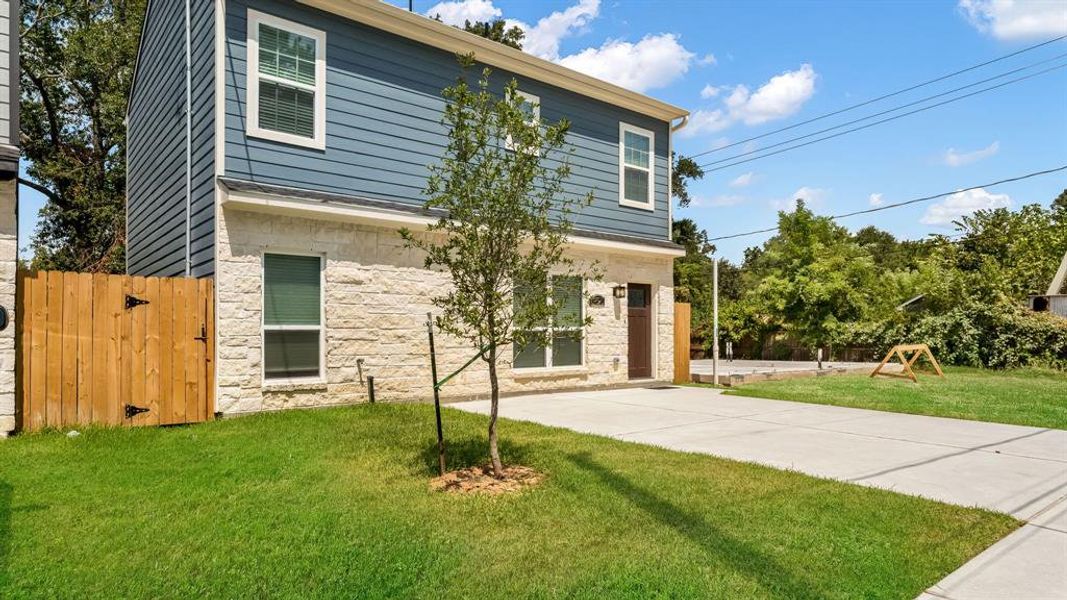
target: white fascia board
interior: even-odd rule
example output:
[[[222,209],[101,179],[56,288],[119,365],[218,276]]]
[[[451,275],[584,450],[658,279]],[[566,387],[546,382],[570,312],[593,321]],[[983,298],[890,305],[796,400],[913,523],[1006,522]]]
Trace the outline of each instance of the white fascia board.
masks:
[[[414,230],[420,230],[437,221],[437,218],[380,208],[354,205],[346,203],[290,197],[250,192],[230,192],[223,196],[223,207],[260,213],[323,219],[385,227],[408,228]],[[568,241],[569,246],[608,252],[649,256],[680,257],[685,255],[684,249],[655,246],[638,243],[574,235]]]

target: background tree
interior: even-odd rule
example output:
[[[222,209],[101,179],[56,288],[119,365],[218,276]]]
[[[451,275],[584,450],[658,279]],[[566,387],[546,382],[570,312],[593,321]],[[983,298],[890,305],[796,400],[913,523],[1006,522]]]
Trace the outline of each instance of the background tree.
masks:
[[[496,20],[484,22],[480,21],[473,22],[466,20],[463,29],[469,32],[522,51],[522,43],[525,37],[524,31],[519,27],[513,25],[509,27],[503,19],[496,19]]]
[[[27,175],[45,190],[48,199],[31,242],[34,253],[32,267],[40,269],[120,272],[124,270],[125,221],[126,135],[124,119],[146,0],[23,0],[21,7],[21,147],[28,164]]]
[[[691,180],[697,180],[702,179],[705,173],[701,167],[691,158],[683,156],[677,155],[672,150],[672,157],[673,165],[671,175],[671,188],[673,196],[678,200],[680,207],[688,207],[691,201],[687,183]]]
[[[1067,189],[1066,189],[1058,195],[1053,202],[1053,209],[1063,209],[1067,210]]]
[[[465,20],[462,27],[456,27],[471,33],[522,51],[522,43],[525,38],[525,32],[519,27],[515,25],[509,26],[504,19],[495,19],[490,21],[475,21]],[[439,22],[443,22],[439,13],[432,17]]]
[[[590,321],[570,322],[558,311],[568,300],[559,293],[581,293],[577,290],[549,290],[550,275],[571,274],[585,279],[591,274],[578,270],[564,252],[574,210],[592,201],[592,194],[582,197],[563,193],[563,185],[571,173],[569,149],[563,149],[570,124],[565,120],[552,124],[528,123],[529,112],[514,80],[507,84],[503,98],[491,93],[487,68],[474,89],[468,85],[465,74],[442,92],[447,102],[443,122],[449,130],[447,150],[440,164],[432,166],[426,189],[427,207],[443,209],[447,215],[428,227],[428,236],[402,230],[407,245],[426,252],[425,267],[445,269],[453,285],[432,301],[443,313],[435,319],[440,330],[472,343],[488,367],[491,396],[491,409],[488,433],[490,457],[495,476],[505,476],[497,447],[497,420],[499,397],[498,364],[505,349],[512,343],[519,347],[550,344],[555,328],[581,326]],[[472,57],[461,57],[464,71],[473,63]]]

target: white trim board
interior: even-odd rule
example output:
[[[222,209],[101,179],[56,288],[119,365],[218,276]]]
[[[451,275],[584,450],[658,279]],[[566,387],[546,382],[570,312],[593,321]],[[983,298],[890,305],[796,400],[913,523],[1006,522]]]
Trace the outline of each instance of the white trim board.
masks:
[[[246,131],[247,136],[294,145],[324,150],[326,146],[326,32],[252,9],[248,9],[246,46],[247,50],[246,61],[247,66],[246,79],[247,106]],[[304,84],[259,73],[259,27],[260,23],[314,40],[316,48],[315,59],[316,80],[314,86]],[[286,86],[311,91],[314,95],[314,134],[312,138],[259,127],[259,87],[261,78]]]
[[[407,227],[413,229],[425,229],[427,225],[437,222],[437,218],[390,210],[361,206],[338,202],[305,199],[250,192],[238,192],[228,191],[222,198],[223,207],[260,213],[325,219],[385,227]],[[636,243],[574,235],[569,239],[572,246],[617,253],[651,256],[680,257],[685,255],[685,249],[653,246]]]
[[[490,66],[595,99],[667,122],[690,114],[686,110],[573,70],[521,51],[378,0],[297,0],[302,4],[326,11],[363,24],[452,53],[474,53],[476,60]]]
[[[620,121],[619,126],[619,146],[618,150],[619,160],[619,202],[620,206],[642,209],[651,212],[655,212],[655,132]],[[634,165],[627,164],[625,157],[625,135],[628,132],[647,138],[649,142],[648,163],[647,169]],[[646,170],[648,175],[647,202],[639,202],[627,199],[625,195],[625,172],[627,168]]]

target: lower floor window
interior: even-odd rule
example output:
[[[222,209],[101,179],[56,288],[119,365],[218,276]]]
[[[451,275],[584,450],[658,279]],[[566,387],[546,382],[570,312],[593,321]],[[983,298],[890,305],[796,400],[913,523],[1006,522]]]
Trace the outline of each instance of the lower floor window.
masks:
[[[582,366],[584,337],[582,328],[584,316],[582,310],[582,281],[580,277],[566,276],[554,276],[552,280],[549,301],[558,306],[555,322],[537,330],[551,336],[548,344],[537,342],[524,344],[514,343],[513,368],[536,368],[574,366]]]
[[[263,261],[264,270],[263,285],[263,348],[264,378],[270,380],[321,378],[322,310],[321,271],[322,257],[278,254],[265,254]]]

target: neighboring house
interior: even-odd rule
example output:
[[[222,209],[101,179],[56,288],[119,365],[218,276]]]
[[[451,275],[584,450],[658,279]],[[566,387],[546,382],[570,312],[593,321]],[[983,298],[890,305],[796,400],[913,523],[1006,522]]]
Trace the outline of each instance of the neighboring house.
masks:
[[[573,308],[594,318],[578,341],[563,336],[548,347],[507,354],[501,385],[506,392],[619,385],[636,380],[670,380],[673,375],[673,259],[685,251],[671,242],[670,151],[672,123],[684,124],[688,112],[375,0],[150,0],[129,108],[128,272],[136,275],[215,277],[217,302],[217,410],[230,414],[290,407],[365,401],[367,376],[374,376],[377,396],[384,399],[426,399],[431,390],[425,314],[448,281],[444,274],[424,269],[419,253],[405,248],[397,229],[423,227],[435,217],[422,206],[428,166],[441,160],[446,144],[441,91],[461,73],[454,54],[467,51],[493,70],[496,89],[514,76],[522,92],[537,101],[542,119],[572,121],[569,143],[576,148],[570,191],[594,191],[594,204],[578,216],[569,254],[582,263],[600,262],[603,281],[554,281],[555,285],[580,285],[604,302],[578,302]],[[445,396],[467,397],[486,393],[486,371],[480,362],[445,386]],[[452,338],[438,340],[439,373],[446,375],[469,359],[476,350]]]
[[[19,32],[18,1],[0,0],[0,306],[6,314],[6,325],[0,333],[0,438],[15,427],[15,358],[14,325],[15,283],[17,264],[17,186],[19,151]]]

